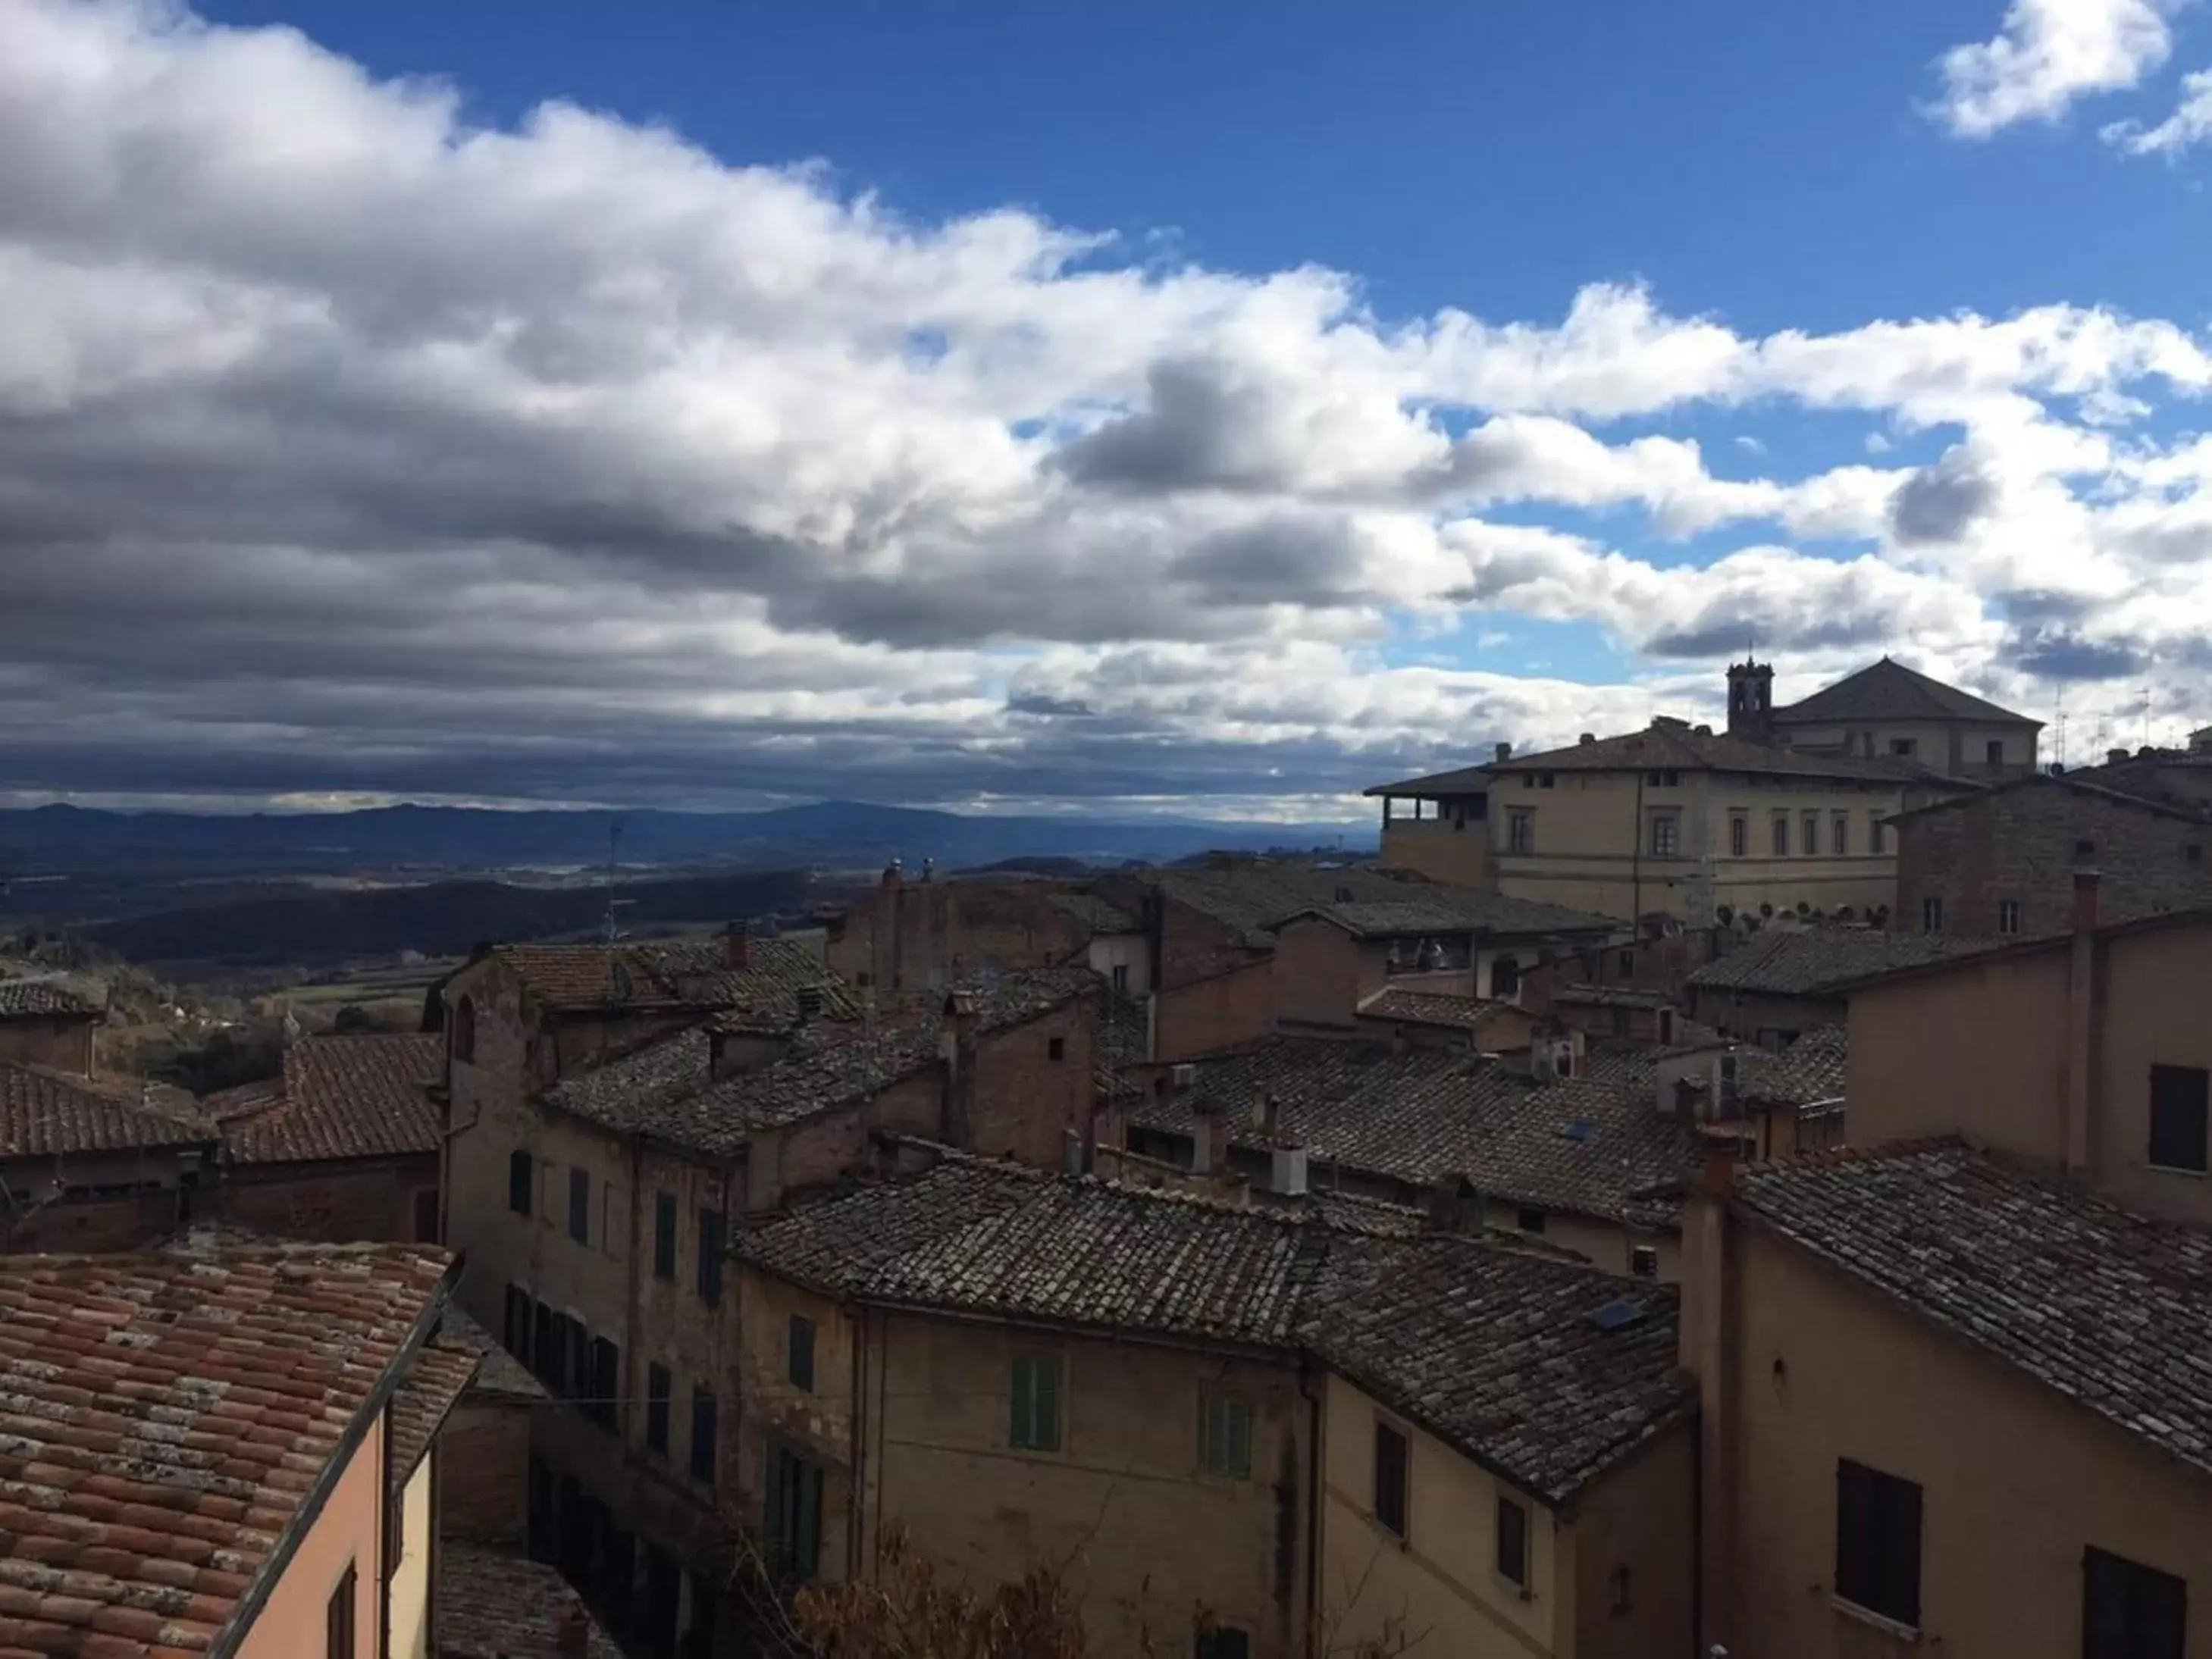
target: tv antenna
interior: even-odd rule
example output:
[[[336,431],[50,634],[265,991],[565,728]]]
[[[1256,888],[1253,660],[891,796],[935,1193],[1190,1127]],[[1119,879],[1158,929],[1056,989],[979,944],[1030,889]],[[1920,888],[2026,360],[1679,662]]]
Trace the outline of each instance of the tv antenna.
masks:
[[[608,828],[609,849],[605,879],[607,898],[604,922],[605,943],[611,950],[623,936],[618,924],[617,909],[635,903],[634,900],[616,897],[613,891],[617,883],[619,844],[623,832],[623,821],[617,817],[610,822]]]

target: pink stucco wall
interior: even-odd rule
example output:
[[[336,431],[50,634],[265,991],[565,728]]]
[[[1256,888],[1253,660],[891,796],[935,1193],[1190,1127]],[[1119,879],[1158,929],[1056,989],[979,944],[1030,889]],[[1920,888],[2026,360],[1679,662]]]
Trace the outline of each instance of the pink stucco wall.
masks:
[[[328,1602],[349,1563],[355,1568],[355,1653],[357,1659],[375,1659],[381,1586],[381,1499],[386,1423],[381,1418],[359,1446],[333,1492],[246,1635],[239,1659],[324,1659]]]

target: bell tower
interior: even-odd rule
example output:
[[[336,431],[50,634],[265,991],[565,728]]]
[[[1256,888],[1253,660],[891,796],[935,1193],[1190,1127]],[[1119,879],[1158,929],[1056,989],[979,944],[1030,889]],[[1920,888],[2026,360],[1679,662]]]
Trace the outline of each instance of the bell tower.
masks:
[[[1742,663],[1729,665],[1726,672],[1729,689],[1728,736],[1744,740],[1767,744],[1772,740],[1772,688],[1773,669],[1771,664],[1759,664],[1748,655]]]

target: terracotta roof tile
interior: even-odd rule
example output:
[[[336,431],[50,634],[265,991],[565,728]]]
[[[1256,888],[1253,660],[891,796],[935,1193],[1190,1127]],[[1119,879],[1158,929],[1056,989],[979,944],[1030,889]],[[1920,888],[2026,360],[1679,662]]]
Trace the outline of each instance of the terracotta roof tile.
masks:
[[[1277,925],[1305,915],[1319,916],[1363,939],[1388,939],[1459,933],[1540,934],[1593,932],[1610,934],[1622,928],[1618,921],[1543,902],[1517,899],[1468,889],[1415,887],[1392,899],[1311,904],[1276,919]]]
[[[209,1259],[182,1255],[0,1258],[0,1652],[11,1641],[46,1655],[104,1653],[119,1659],[203,1651],[235,1620],[240,1601],[301,1513],[304,1498],[444,1296],[451,1258],[441,1252],[391,1245],[291,1248]]]
[[[1818,927],[1802,930],[1765,928],[1691,973],[1686,983],[1702,988],[1748,991],[1775,995],[1818,996],[1867,975],[1977,954],[2017,942],[2008,939],[1972,939],[1944,934],[1911,934],[1871,928]]]
[[[621,1650],[590,1615],[577,1592],[556,1569],[515,1554],[454,1541],[442,1543],[434,1644],[438,1659],[566,1659],[560,1632],[564,1621],[581,1621],[586,1632],[584,1659],[623,1659]]]
[[[179,1091],[124,1078],[92,1079],[10,1060],[0,1060],[0,1158],[45,1157],[215,1144],[220,1134],[216,1126]]]
[[[1253,948],[1271,948],[1274,925],[1295,912],[1312,905],[1401,900],[1414,893],[1455,891],[1361,867],[1346,866],[1331,869],[1306,865],[1257,863],[1217,870],[1171,870],[1145,873],[1138,878],[1170,899],[1201,913],[1237,933],[1242,944]]]
[[[58,978],[0,978],[0,1018],[70,1017],[96,1019],[105,1013],[104,1005],[80,989]]]
[[[766,1271],[863,1300],[1313,1353],[1547,1501],[1557,1502],[1688,1408],[1689,1395],[1674,1374],[1673,1292],[1453,1236],[1412,1236],[1404,1218],[1362,1217],[1357,1226],[1273,1212],[951,1156],[920,1174],[862,1188],[739,1230],[735,1252]],[[1615,1301],[1634,1310],[1622,1329],[1601,1329],[1588,1315]]]
[[[443,1116],[425,1091],[441,1071],[443,1039],[438,1033],[317,1036],[301,1039],[286,1050],[281,1087],[258,1106],[235,1091],[214,1109],[223,1115],[222,1133],[229,1158],[243,1164],[435,1154],[440,1147]]]
[[[1407,1024],[1462,1029],[1474,1032],[1496,1022],[1507,1012],[1520,1013],[1517,1004],[1468,996],[1384,987],[1362,1000],[1357,1009],[1359,1017]]]
[[[1805,1030],[1787,1048],[1775,1054],[1747,1044],[1738,1048],[1739,1091],[1745,1100],[1787,1106],[1801,1106],[1839,1100],[1845,1095],[1848,1078],[1849,1040],[1846,1026],[1833,1024]]]
[[[396,1496],[404,1488],[428,1450],[449,1413],[470,1386],[478,1369],[479,1355],[469,1346],[442,1333],[421,1348],[406,1377],[393,1397],[391,1420],[390,1492]]]
[[[847,1017],[858,1012],[841,980],[801,945],[779,937],[748,940],[746,968],[733,970],[728,964],[726,942],[719,938],[624,943],[612,949],[599,945],[511,945],[496,947],[494,955],[514,972],[538,1002],[555,1011],[577,1012],[616,1007],[640,1010],[740,1010],[759,1018],[787,1023],[797,1017],[797,993],[804,988],[821,992],[831,1017]]]
[[[1850,720],[1966,720],[2039,727],[2038,722],[1885,658],[1794,703],[1774,708],[1771,718],[1778,726]]]
[[[1826,778],[1894,787],[1928,778],[1927,769],[1908,762],[1839,757],[1797,751],[1695,730],[1684,723],[1662,720],[1641,731],[1547,751],[1521,755],[1491,763],[1494,791],[1517,801],[1522,794],[1515,773],[1538,772],[1677,770]]]
[[[2143,1218],[2063,1179],[2002,1161],[1951,1140],[1831,1152],[1739,1172],[1737,1203],[1796,1243],[2095,1413],[2201,1471],[2212,1472],[2212,1231]]]

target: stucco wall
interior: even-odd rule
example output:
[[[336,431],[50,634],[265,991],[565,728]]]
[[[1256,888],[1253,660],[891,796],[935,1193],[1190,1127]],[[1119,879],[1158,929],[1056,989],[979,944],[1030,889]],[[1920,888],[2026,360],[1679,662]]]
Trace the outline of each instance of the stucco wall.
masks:
[[[2212,1021],[2206,1018],[2207,989],[2212,986],[2212,927],[2186,927],[2117,937],[2102,952],[2104,1034],[2098,1048],[2098,1088],[2093,1106],[2092,1167],[2097,1183],[2130,1206],[2179,1219],[2212,1225],[2212,1177],[2153,1168],[2148,1162],[2150,1067],[2160,1064],[2212,1068]]]
[[[1454,816],[1416,821],[1403,816],[1412,803],[1400,802],[1382,828],[1380,866],[1383,868],[1411,871],[1437,882],[1487,890],[1494,874],[1487,822]]]
[[[1909,720],[1871,723],[1854,722],[1778,726],[1777,738],[1786,746],[1800,750],[1878,758],[1893,758],[1893,744],[1899,740],[1912,744],[1911,759],[1958,776],[2000,778],[2033,769],[2037,760],[2037,732],[2020,726],[1974,721]],[[1990,761],[1988,745],[1993,742],[2001,745],[1997,761]]]
[[[917,1543],[977,1583],[998,1584],[1064,1561],[1098,1652],[1137,1653],[1148,1630],[1169,1653],[1188,1652],[1194,1607],[1250,1632],[1252,1655],[1285,1658],[1301,1650],[1310,1458],[1310,1415],[1292,1368],[1201,1352],[894,1315],[872,1316],[870,1526],[900,1522]],[[1019,1451],[1009,1446],[1010,1376],[1016,1354],[1056,1353],[1066,1362],[1061,1450]],[[1219,1479],[1201,1473],[1198,1443],[1201,1390],[1231,1389],[1254,1404],[1252,1478]]]
[[[1625,1461],[1577,1500],[1567,1535],[1572,1565],[1574,1610],[1571,1652],[1575,1659],[1683,1659],[1695,1650],[1697,1442],[1693,1426],[1686,1423]]]
[[[1736,1617],[1730,1652],[1835,1659],[1903,1651],[1897,1644],[1832,1607],[1837,1461],[1844,1457],[1923,1485],[1922,1635],[1917,1651],[2024,1659],[2078,1659],[2081,1648],[2081,1560],[2090,1545],[2189,1580],[2189,1652],[2212,1651],[2212,1482],[2150,1452],[2139,1441],[1769,1236],[1747,1224],[1737,1229],[1742,1315],[1728,1358],[1737,1372]]]
[[[399,1553],[391,1565],[389,1632],[391,1659],[431,1659],[431,1582],[435,1545],[435,1524],[432,1504],[433,1462],[439,1454],[435,1449],[417,1467],[401,1493]]]
[[[1054,965],[1081,946],[1088,930],[1051,902],[1055,889],[1034,881],[921,880],[916,872],[895,884],[885,883],[848,908],[842,929],[825,947],[826,964],[852,984],[885,990],[922,990],[986,967],[1012,968]]]
[[[1154,1060],[1166,1064],[1259,1039],[1268,1032],[1274,1012],[1273,962],[1264,957],[1209,978],[1157,990],[1154,994]]]
[[[364,1437],[239,1647],[240,1659],[295,1659],[325,1652],[328,1604],[349,1564],[355,1569],[354,1645],[356,1655],[376,1656],[381,1606],[385,1419],[380,1418]]]
[[[100,1020],[81,1017],[21,1016],[0,1019],[0,1059],[43,1066],[88,1076],[94,1071],[95,1036]]]
[[[1341,1377],[1331,1376],[1326,1385],[1325,1466],[1326,1486],[1322,1595],[1323,1627],[1334,1650],[1347,1650],[1360,1641],[1420,1637],[1413,1653],[1462,1656],[1468,1659],[1515,1659],[1571,1652],[1573,1577],[1559,1574],[1562,1538],[1551,1513],[1532,1498],[1502,1486],[1486,1470],[1382,1407]],[[1409,1443],[1407,1536],[1400,1538],[1373,1520],[1375,1425],[1379,1419],[1402,1431]],[[1528,1516],[1529,1568],[1525,1596],[1494,1571],[1497,1501],[1502,1492],[1522,1504]]]
[[[205,1208],[212,1194],[198,1190],[187,1194],[176,1186],[175,1167],[133,1156],[112,1160],[71,1159],[70,1178],[89,1183],[166,1178],[172,1184],[114,1197],[67,1197],[18,1218],[10,1210],[0,1209],[0,1254],[120,1251],[143,1248]],[[39,1192],[53,1177],[53,1160],[24,1160],[0,1164],[0,1178],[17,1194]]]
[[[1335,925],[1314,918],[1286,924],[1279,929],[1273,975],[1275,1016],[1280,1019],[1308,1024],[1351,1026],[1364,980],[1360,942]]]

